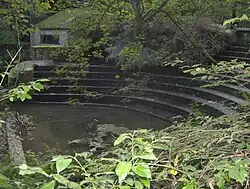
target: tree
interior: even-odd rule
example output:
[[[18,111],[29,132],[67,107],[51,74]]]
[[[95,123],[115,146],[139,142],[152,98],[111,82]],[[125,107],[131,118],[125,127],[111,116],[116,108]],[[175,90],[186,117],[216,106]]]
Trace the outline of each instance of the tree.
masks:
[[[10,26],[16,35],[18,41],[20,42],[20,39],[25,35],[29,35],[30,33],[34,28],[34,23],[33,21],[35,17],[46,12],[50,6],[49,3],[50,0],[46,1],[40,0],[1,0],[4,5],[4,9],[1,10],[0,14],[2,15],[2,19],[5,23],[6,24]]]

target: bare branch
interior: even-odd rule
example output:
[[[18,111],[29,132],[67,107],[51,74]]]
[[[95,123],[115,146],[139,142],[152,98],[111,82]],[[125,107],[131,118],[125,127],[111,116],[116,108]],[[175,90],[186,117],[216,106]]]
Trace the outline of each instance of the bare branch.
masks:
[[[12,57],[10,62],[7,67],[3,75],[0,83],[0,87],[2,87],[2,85],[6,76],[8,73],[9,69],[15,60],[18,55],[19,55],[22,48],[23,47],[20,47],[14,56],[15,57]]]

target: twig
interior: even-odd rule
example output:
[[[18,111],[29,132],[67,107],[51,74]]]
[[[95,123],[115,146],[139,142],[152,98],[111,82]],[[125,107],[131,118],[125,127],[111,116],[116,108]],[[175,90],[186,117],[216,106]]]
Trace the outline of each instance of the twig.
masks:
[[[5,71],[3,75],[0,83],[0,87],[2,87],[2,85],[6,76],[8,73],[8,71],[11,66],[15,60],[17,56],[20,52],[22,48],[21,46],[19,49],[14,56],[14,58],[13,56]]]

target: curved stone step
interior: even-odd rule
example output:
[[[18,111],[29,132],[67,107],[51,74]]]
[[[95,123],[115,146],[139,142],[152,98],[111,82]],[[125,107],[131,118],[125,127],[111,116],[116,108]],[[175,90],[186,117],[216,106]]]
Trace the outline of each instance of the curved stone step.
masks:
[[[219,61],[229,61],[237,59],[235,60],[240,61],[250,62],[250,58],[246,57],[237,57],[230,55],[231,56],[227,55],[219,55],[215,56],[215,59]]]
[[[67,76],[63,75],[61,76],[64,77],[74,77],[75,75],[79,75],[79,78],[96,78],[101,79],[103,78],[107,79],[111,79],[120,78],[120,75],[119,74],[115,72],[93,72],[85,71],[81,72],[74,71],[67,73]],[[52,71],[34,71],[33,77],[37,79],[42,78],[56,77],[59,77]],[[119,77],[117,77],[118,75],[119,75]]]
[[[250,51],[245,52],[239,51],[232,51],[226,50],[228,51],[224,51],[217,55],[218,57],[218,55],[221,56],[219,55],[224,56],[228,56],[235,57],[235,59],[238,57],[246,58],[250,58]]]
[[[250,93],[250,89],[230,84],[223,84],[214,88],[200,88],[199,86],[201,81],[197,81],[198,85],[195,80],[190,81],[190,78],[182,77],[177,77],[179,85],[176,83],[176,79],[168,76],[163,76],[168,78],[165,81],[170,83],[164,83],[163,81],[159,82],[146,82],[146,86],[153,89],[169,90],[171,91],[183,93],[187,93],[191,95],[193,94],[200,97],[208,97],[207,100],[228,100],[237,99],[234,101],[241,104],[240,100],[242,97],[241,92]],[[67,86],[74,85],[83,85],[87,87],[90,86],[117,87],[124,87],[128,85],[133,83],[134,81],[117,80],[107,79],[56,79],[51,81],[51,85]],[[190,82],[194,83],[190,86]],[[212,84],[214,82],[208,81]],[[219,97],[214,98],[215,95]],[[233,98],[233,96],[237,97],[239,98]],[[217,99],[220,97],[222,99]],[[229,95],[222,95],[227,94]]]
[[[98,79],[78,78],[51,78],[51,82],[48,84],[55,85],[61,85],[65,86],[70,85],[75,85],[94,86],[125,86],[134,82],[136,81],[132,80],[104,79]],[[213,84],[216,82],[210,81],[206,81],[194,79],[187,77],[183,77],[163,76],[166,78],[162,80],[164,81],[152,82],[146,82],[152,84],[152,87],[155,83],[157,84],[161,84],[177,86],[194,87],[192,86],[199,87],[200,85],[209,84]],[[217,88],[208,88],[206,89],[210,89],[233,95],[240,97],[239,92],[245,92],[250,93],[250,89],[231,84],[220,84],[222,85],[215,87]],[[167,83],[164,82],[169,82]]]
[[[70,99],[76,99],[80,101],[78,102],[99,103],[104,104],[108,104],[125,105],[131,107],[144,107],[153,108],[151,109],[158,112],[154,114],[162,115],[166,114],[166,116],[171,113],[171,116],[192,114],[193,113],[190,108],[186,107],[183,107],[164,102],[159,101],[147,98],[138,97],[134,96],[129,96],[107,95],[102,95],[104,96],[94,98],[84,94],[68,94],[70,93],[65,94],[61,93],[62,94],[48,94],[45,93],[41,94],[36,94],[33,96],[33,100],[37,101],[50,102],[66,102]]]
[[[79,78],[51,78],[50,82],[47,83],[50,85],[55,85],[64,86],[75,85],[92,86],[105,86],[109,87],[116,86],[125,86],[133,82],[134,81],[128,81],[121,79],[103,79]]]
[[[241,99],[231,96],[224,94],[219,94],[222,96],[224,95],[224,98],[219,98],[215,93],[213,99],[202,98],[198,96],[194,93],[189,94],[182,91],[180,93],[176,92],[172,92],[169,90],[161,90],[157,87],[156,89],[144,88],[124,88],[114,87],[92,86],[88,86],[86,87],[82,86],[85,90],[93,92],[93,91],[98,92],[104,95],[114,94],[115,91],[119,95],[128,96],[135,95],[139,97],[142,97],[169,103],[185,107],[191,107],[192,104],[197,103],[202,104],[208,114],[213,115],[230,114],[234,114],[237,112],[224,105],[228,102],[226,100],[233,102],[232,106],[236,106],[235,102],[242,105],[250,105],[250,103]],[[81,87],[79,86],[51,86],[46,93],[63,93],[67,92],[74,93],[79,93],[79,91],[74,91],[75,87]],[[209,92],[205,90],[205,93],[209,94],[212,96]],[[184,89],[184,86],[181,88],[180,89]],[[196,90],[199,91],[199,88]],[[80,88],[77,90],[81,90]]]
[[[250,102],[247,101],[237,97],[229,95],[225,93],[220,92],[210,89],[195,87],[188,87],[179,85],[175,85],[158,83],[148,83],[145,85],[149,88],[138,88],[136,89],[131,86],[127,86],[125,89],[136,91],[145,92],[145,93],[148,91],[157,92],[157,91],[166,93],[166,94],[178,96],[178,95],[185,94],[189,96],[194,97],[200,98],[209,101],[230,102],[232,106],[233,105],[250,105]],[[68,92],[73,93],[80,93],[85,90],[87,91],[91,91],[98,92],[104,94],[110,94],[115,91],[120,90],[121,90],[127,85],[121,86],[118,84],[115,86],[88,86],[72,85],[62,86],[54,85],[48,86],[48,89],[44,92],[47,93],[64,93]]]
[[[232,51],[248,52],[250,48],[245,46],[232,46],[234,45],[230,46],[227,48],[227,50]]]
[[[226,92],[225,93],[225,89],[222,89],[223,92],[218,91],[210,88],[192,87],[182,85],[178,85],[165,83],[158,83],[154,82],[156,83],[147,83],[147,87],[157,90],[158,89],[166,91],[170,91],[177,92],[183,94],[187,94],[193,96],[195,96],[206,99],[206,100],[219,101],[228,101],[236,103],[242,105],[248,103],[243,99],[242,98],[241,94],[238,94],[238,91],[234,91],[227,88]],[[228,91],[229,89],[230,93],[228,95]],[[240,97],[235,97],[235,96],[239,96]]]
[[[230,115],[236,114],[237,112],[230,108],[216,101],[208,101],[204,99],[197,97],[179,93],[169,92],[159,90],[143,89],[136,89],[130,88],[131,92],[126,93],[121,95],[130,95],[128,94],[139,96],[144,98],[148,98],[153,99],[159,101],[166,102],[180,106],[185,107],[191,107],[193,103],[198,103],[202,104],[203,107],[206,112],[210,115],[218,116],[223,114]]]
[[[109,65],[92,65],[90,64],[87,69],[88,71],[95,72],[121,72],[118,67]],[[61,65],[57,65],[53,64],[54,65],[49,65],[43,66],[35,65],[34,68],[35,71],[53,71],[60,68]],[[81,69],[81,65],[79,64],[67,64],[69,63],[63,65],[67,65],[71,67],[69,68],[74,71]]]
[[[166,116],[163,117],[152,113],[151,114],[152,110],[143,108],[144,109],[136,108],[135,108],[124,106],[112,104],[108,104],[92,103],[83,103],[79,102],[73,105],[76,106],[93,106],[110,107],[114,108],[125,109],[133,112],[138,112],[149,115],[150,116],[160,119],[165,121],[167,125],[172,123],[172,121],[166,118]],[[36,101],[32,100],[34,101],[25,101],[25,103],[30,104],[54,104],[63,105],[61,104],[68,105],[72,105],[71,103],[67,102],[46,102]]]
[[[217,82],[213,81],[209,80],[209,81],[195,78],[179,76],[160,75],[155,75],[151,74],[150,77],[150,81],[161,83],[176,84],[180,84],[185,86],[194,87],[198,87],[209,84],[214,84]],[[229,90],[236,89],[235,87],[231,88],[232,84],[222,84],[217,88],[216,86],[216,90],[223,89],[227,91]],[[250,87],[250,80],[248,79],[240,79],[240,80],[245,87],[248,88]],[[233,78],[229,76],[225,76],[223,77],[231,78]],[[240,89],[240,87],[237,88]],[[225,91],[220,91],[223,92]]]

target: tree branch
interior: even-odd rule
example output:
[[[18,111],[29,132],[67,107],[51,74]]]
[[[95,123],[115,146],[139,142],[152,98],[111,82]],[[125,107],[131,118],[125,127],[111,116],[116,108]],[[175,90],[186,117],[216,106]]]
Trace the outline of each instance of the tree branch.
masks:
[[[153,10],[149,10],[142,18],[142,20],[147,21],[154,17],[155,15],[162,11],[162,9],[166,6],[169,1],[170,0],[165,0],[158,8],[158,9],[153,12]]]

